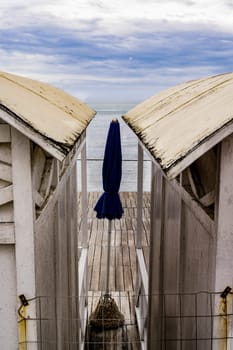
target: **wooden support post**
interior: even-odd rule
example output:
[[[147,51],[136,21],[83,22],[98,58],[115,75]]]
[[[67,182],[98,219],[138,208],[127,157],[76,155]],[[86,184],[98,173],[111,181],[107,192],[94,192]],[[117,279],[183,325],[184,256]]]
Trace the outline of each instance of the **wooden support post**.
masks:
[[[143,196],[143,150],[139,142],[138,145],[138,159],[137,178],[137,229],[136,244],[136,248],[141,248],[142,230],[143,225],[142,224],[142,216]]]
[[[80,330],[80,335],[79,333],[80,341],[80,348],[83,349],[85,340],[85,333],[87,318],[87,297],[88,289],[87,291],[88,271],[87,265],[88,259],[88,234],[87,213],[88,209],[87,188],[87,158],[86,141],[84,138],[83,144],[81,150],[81,204],[82,226],[82,238],[81,245],[82,249],[80,258],[79,263],[79,300]]]
[[[158,349],[156,350],[162,349],[161,337],[162,327],[162,322],[161,318],[162,312],[162,299],[161,295],[162,289],[162,256],[163,234],[163,212],[164,190],[164,181],[162,173],[160,169],[159,170],[153,162],[152,165],[152,179],[151,202],[151,231],[150,242],[151,242],[150,255],[149,288],[149,293],[148,336],[148,350]]]
[[[222,141],[220,155],[218,205],[216,219],[217,232],[216,251],[216,264],[215,287],[215,292],[223,292],[228,285],[232,289],[233,278],[232,280],[233,262],[232,256],[233,238],[233,199],[233,134]],[[228,294],[225,299],[218,295],[215,300],[215,314],[218,315],[215,319],[214,326],[214,338],[220,338],[220,340],[214,340],[213,345],[213,349],[232,349],[230,343],[233,340],[226,337],[232,337],[233,329],[231,318],[233,316],[226,316],[232,313],[232,294]]]
[[[16,273],[17,289],[18,296],[22,294],[28,299],[36,297],[35,280],[35,269],[34,224],[34,216],[35,216],[32,197],[31,165],[30,144],[30,140],[15,129],[11,127],[12,143],[12,164],[13,186],[14,210],[15,234]],[[30,349],[34,350],[38,349],[37,336],[36,306],[32,301],[27,308],[27,317],[32,319],[27,321],[26,330],[26,339],[29,344],[30,342]]]
[[[82,206],[82,246],[83,248],[87,248],[88,244],[88,236],[87,217],[87,171],[86,152],[86,143],[84,143],[84,144],[81,151],[81,186],[82,192],[81,190]]]
[[[73,333],[72,338],[77,342],[76,349],[79,350],[79,333],[78,331],[80,323],[79,318],[79,302],[78,304],[79,296],[79,292],[78,269],[78,244],[77,221],[78,214],[77,201],[77,167],[75,162],[71,171],[70,180],[70,192],[69,196],[71,200],[71,208],[70,206],[71,214],[71,252],[73,261],[71,267],[71,279],[72,301],[72,327]]]
[[[137,179],[137,221],[136,244],[137,263],[136,274],[136,293],[137,297],[136,314],[142,348],[146,347],[145,346],[145,326],[147,317],[148,301],[148,273],[146,269],[144,257],[142,249],[142,241],[143,219],[143,157],[143,149],[140,143],[138,143],[138,156]]]

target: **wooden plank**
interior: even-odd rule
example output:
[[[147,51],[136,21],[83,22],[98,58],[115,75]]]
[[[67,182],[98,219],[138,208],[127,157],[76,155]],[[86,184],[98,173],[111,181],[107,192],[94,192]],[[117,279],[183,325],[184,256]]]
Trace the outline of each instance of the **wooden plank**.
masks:
[[[223,291],[228,286],[232,284],[228,282],[232,279],[233,262],[232,255],[233,237],[232,233],[233,217],[232,213],[233,207],[233,203],[232,199],[233,195],[233,184],[232,180],[233,162],[233,139],[232,135],[222,141],[220,156],[219,183],[219,187],[216,222],[217,227],[216,252],[216,270],[214,276],[215,279],[214,284],[215,291]],[[232,339],[227,339],[226,337],[230,336],[232,331],[230,319],[224,314],[228,311],[230,315],[232,313],[227,310],[232,310],[232,296],[227,297],[225,300],[217,294],[215,298],[215,315],[221,316],[215,318],[214,327],[214,336],[220,340],[215,340],[213,350],[222,349],[227,349],[232,347]]]
[[[14,244],[15,242],[14,228],[14,224],[12,223],[0,223],[0,244]]]
[[[14,184],[13,190],[14,198],[14,213],[16,246],[15,244],[16,265],[17,295],[24,294],[29,298],[36,297],[35,265],[35,253],[34,230],[34,216],[32,196],[31,169],[31,157],[30,140],[13,128],[11,128],[12,142],[12,168]],[[27,340],[32,339],[37,341],[37,318],[36,303],[31,303],[27,311],[27,316],[34,320],[27,324]],[[31,349],[37,349],[37,345],[36,343],[32,345]]]
[[[116,289],[116,281],[115,274],[116,270],[115,259],[115,249],[116,248],[112,247],[110,249],[110,268],[109,275],[110,273],[109,280],[109,287],[110,291],[115,291]]]
[[[16,313],[16,289],[15,266],[15,248],[12,244],[10,245],[0,245],[0,270],[1,282],[0,301],[1,305],[0,312],[0,346],[1,350],[10,350],[17,349],[24,350],[19,344],[18,331],[18,319]]]
[[[0,223],[13,222],[14,220],[13,203],[14,202],[10,202],[4,205],[0,206]]]
[[[178,184],[176,180],[174,180],[170,183],[174,189],[180,194],[182,201],[184,201],[195,216],[203,226],[210,235],[214,237],[215,231],[215,227],[214,222],[210,217],[201,207],[197,202],[193,200],[193,199],[190,195],[183,187]]]
[[[49,195],[52,183],[54,170],[55,164],[54,159],[50,158],[47,158],[46,160],[45,167],[40,187],[39,192],[44,199],[46,199]]]
[[[81,152],[81,183],[82,191],[81,200],[82,206],[81,204],[82,216],[82,237],[81,241],[83,247],[87,247],[88,228],[87,225],[87,176],[87,163],[86,159],[87,157],[86,146],[86,142],[84,142]]]
[[[135,235],[135,231],[131,230],[129,230],[128,233],[128,245],[130,246],[134,246],[135,244],[134,239]]]
[[[60,162],[58,160],[54,159],[54,168],[53,175],[52,184],[52,188],[55,189],[59,182],[59,164]]]
[[[144,257],[142,250],[143,249],[136,249],[137,258],[138,262],[138,266],[140,274],[144,289],[146,295],[146,299],[148,303],[148,292],[149,288],[148,275],[148,271],[147,271],[145,262]]]
[[[79,260],[79,295],[81,295],[81,289],[83,288],[83,284],[85,280],[86,276],[83,274],[86,272],[87,262],[87,255],[88,253],[86,248],[82,248],[81,256]]]
[[[122,248],[123,256],[123,265],[126,266],[130,266],[130,262],[129,249],[128,245],[126,246],[125,244]]]
[[[0,143],[7,143],[11,142],[10,126],[6,124],[0,124]]]
[[[42,207],[43,203],[44,203],[44,199],[38,191],[34,190],[33,191],[33,199],[35,203],[39,208]]]
[[[33,153],[32,158],[32,185],[34,190],[38,191],[41,185],[42,177],[44,171],[46,159],[45,153],[44,152],[40,147],[36,146]]]
[[[124,287],[125,291],[132,291],[133,289],[133,282],[132,278],[131,267],[129,266],[123,266],[124,280]]]
[[[124,231],[122,231],[121,241],[121,245],[123,246],[127,246],[128,244],[128,232],[131,228],[126,227],[128,228]],[[127,222],[128,221],[131,219],[127,218]]]
[[[11,145],[8,143],[0,143],[0,162],[5,162],[3,163],[11,164],[12,160],[11,155]]]
[[[1,179],[8,182],[12,183],[12,168],[9,164],[1,163],[0,164],[0,179]]]
[[[10,183],[1,179],[0,180],[0,189],[6,187],[10,185]]]
[[[106,286],[106,282],[107,268],[106,264],[107,258],[107,254],[106,247],[101,247],[101,251],[100,266],[99,284],[99,287],[97,288],[103,292],[105,292]],[[95,268],[95,263],[94,265],[94,270]]]
[[[100,273],[100,264],[101,250],[101,246],[96,246],[95,250],[94,261],[92,275],[91,290],[97,291],[99,287]]]
[[[137,225],[136,244],[137,248],[141,248],[141,244],[142,244],[141,240],[142,232],[142,216],[143,196],[143,150],[139,142],[138,144],[138,161],[137,180]]]
[[[40,223],[47,219],[47,214],[51,209],[51,208],[55,206],[55,202],[56,203],[61,192],[60,192],[64,186],[65,182],[66,182],[68,177],[70,176],[74,166],[76,166],[76,158],[74,158],[67,169],[66,170],[66,171],[61,178],[57,186],[55,191],[54,191],[52,196],[51,196],[49,201],[46,201],[45,206],[44,204],[43,210],[39,217],[37,218],[36,222],[36,226],[42,224]],[[81,147],[80,143],[82,140],[82,139],[78,141],[78,146]],[[76,152],[76,156],[78,155]]]
[[[115,234],[115,246],[120,246],[121,242],[121,230],[117,230]]]
[[[0,205],[2,205],[12,201],[13,199],[13,185],[10,185],[6,187],[0,189]]]
[[[124,283],[123,266],[122,249],[122,247],[121,246],[117,246],[115,249],[116,258],[116,290],[121,291],[125,290],[124,289]]]
[[[92,266],[94,262],[93,263],[94,253],[95,248],[94,244],[89,244],[88,251],[88,265],[91,266]]]
[[[149,286],[149,302],[148,325],[148,350],[154,350],[154,344],[159,344],[161,340],[161,323],[162,303],[161,296],[162,280],[161,276],[162,256],[163,230],[164,218],[163,210],[164,196],[164,180],[162,172],[158,169],[157,169],[153,163],[152,168],[152,197],[151,220],[151,244],[150,263]]]

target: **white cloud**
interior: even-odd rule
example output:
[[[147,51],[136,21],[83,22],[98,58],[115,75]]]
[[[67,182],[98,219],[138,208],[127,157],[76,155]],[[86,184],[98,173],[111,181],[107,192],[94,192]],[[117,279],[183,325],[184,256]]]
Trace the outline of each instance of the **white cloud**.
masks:
[[[166,0],[162,1],[144,0],[116,0],[112,1],[106,0],[31,0],[28,6],[28,1],[22,0],[9,0],[0,5],[0,13],[2,11],[0,27],[12,27],[32,25],[36,23],[53,23],[63,27],[72,28],[75,30],[82,28],[85,23],[82,21],[98,20],[99,28],[117,34],[125,34],[135,30],[134,23],[139,20],[148,20],[160,22],[170,22],[182,25],[183,24],[215,26],[231,32],[233,31],[232,21],[233,15],[233,10],[232,5],[229,1],[217,0],[183,0]]]
[[[205,0],[205,6],[202,0],[73,0],[31,0],[29,5],[27,0],[9,0],[0,4],[0,30],[9,40],[2,40],[0,45],[1,65],[0,69],[44,81],[59,87],[84,100],[103,100],[107,96],[113,100],[128,99],[141,100],[160,90],[184,81],[225,71],[224,62],[232,60],[232,8],[230,1]],[[222,50],[206,39],[220,28],[219,33],[226,31],[230,34],[217,37]]]

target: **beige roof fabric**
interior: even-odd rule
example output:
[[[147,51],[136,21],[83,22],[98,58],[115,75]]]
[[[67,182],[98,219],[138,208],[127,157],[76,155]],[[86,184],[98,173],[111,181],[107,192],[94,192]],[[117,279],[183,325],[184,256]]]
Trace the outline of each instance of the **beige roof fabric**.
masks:
[[[44,83],[23,77],[1,72],[0,73],[0,108],[4,109],[11,112],[21,121],[45,138],[49,139],[50,143],[54,143],[54,146],[59,147],[65,155],[73,146],[94,116],[96,112],[86,105],[63,91]]]
[[[178,85],[156,95],[138,105],[126,113],[123,117],[124,121],[130,126],[162,168],[168,174],[170,169],[183,159],[191,152],[228,123],[233,121],[233,73],[228,73],[202,79],[191,81]],[[178,174],[173,173],[173,177]]]

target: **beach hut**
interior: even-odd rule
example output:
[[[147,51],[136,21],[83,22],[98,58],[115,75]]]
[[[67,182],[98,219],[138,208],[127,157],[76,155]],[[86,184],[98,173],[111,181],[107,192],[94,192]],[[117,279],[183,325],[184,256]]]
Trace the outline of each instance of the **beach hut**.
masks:
[[[136,311],[141,340],[142,348],[153,349],[233,349],[232,326],[233,245],[233,72],[187,82],[168,89],[143,102],[125,114],[123,119],[139,138],[138,198],[137,269],[137,300]],[[152,163],[151,199],[150,252],[149,266],[146,265],[140,238],[142,231],[142,187],[143,179],[142,166],[144,150],[149,156]]]
[[[85,166],[85,129],[95,114],[94,110],[60,90],[41,82],[2,72],[0,76],[0,277],[1,281],[0,296],[0,338],[1,350],[26,349],[62,349],[81,348],[85,329],[85,303],[79,294],[86,293],[85,288],[86,248],[81,252],[79,272],[78,268],[77,211],[76,161],[78,154],[82,152],[82,162]],[[85,204],[85,189],[84,187],[83,205],[83,230],[86,231]],[[83,168],[83,185],[85,185],[85,168]]]

